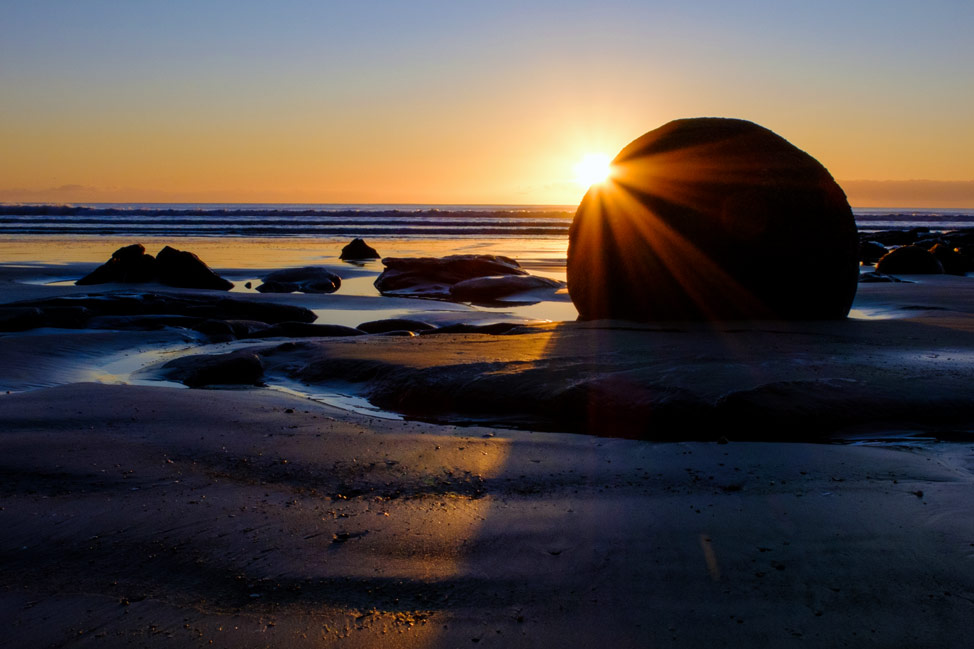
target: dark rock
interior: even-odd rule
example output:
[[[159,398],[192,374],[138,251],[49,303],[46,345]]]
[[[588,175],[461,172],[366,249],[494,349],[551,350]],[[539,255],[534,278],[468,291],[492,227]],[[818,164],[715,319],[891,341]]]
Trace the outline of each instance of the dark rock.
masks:
[[[929,251],[918,246],[908,245],[890,251],[877,262],[876,271],[883,274],[942,274],[944,269],[940,261]]]
[[[974,271],[974,244],[970,245],[961,245],[954,248],[964,259],[969,272]]]
[[[181,251],[166,245],[156,256],[156,265],[159,281],[164,284],[175,287],[223,290],[230,290],[234,284],[222,278],[211,270],[197,255],[188,251]]]
[[[282,322],[257,332],[248,337],[257,338],[286,337],[291,338],[357,336],[366,335],[363,331],[353,328],[340,325],[328,324],[309,324],[301,322]]]
[[[79,306],[55,306],[49,305],[43,306],[27,302],[22,302],[0,307],[0,331],[22,331],[44,327],[77,329],[86,326],[91,314],[87,309]]]
[[[923,236],[929,234],[929,228],[925,227],[917,227],[906,230],[891,230],[869,233],[868,238],[887,246],[898,246],[914,244]]]
[[[289,293],[293,292],[312,293],[334,293],[341,285],[341,277],[322,267],[310,266],[306,267],[285,269],[272,272],[263,278],[263,283],[255,289],[260,293]]]
[[[201,387],[211,385],[259,385],[262,378],[264,369],[260,357],[252,351],[243,350],[226,354],[189,356],[176,359],[165,364],[160,372],[168,379],[181,382],[191,387]]]
[[[197,317],[183,315],[161,314],[149,314],[147,315],[104,315],[92,317],[87,323],[87,327],[93,329],[127,331],[155,331],[170,327],[178,327],[195,330],[203,321]]]
[[[350,243],[343,247],[340,255],[340,259],[345,260],[358,260],[377,259],[381,257],[375,249],[370,246],[361,238],[355,238]]]
[[[709,413],[710,405],[688,390],[671,386],[648,384],[632,380],[623,373],[597,377],[572,385],[556,396],[548,408],[548,415],[568,431],[591,431],[605,428],[612,429],[612,436],[639,439],[716,439],[717,434],[712,427],[700,425],[702,417]]]
[[[577,210],[569,233],[568,289],[582,319],[618,318],[641,321],[755,319],[833,319],[846,317],[855,295],[859,270],[857,233],[854,218],[843,191],[819,162],[769,130],[744,120],[701,118],[674,121],[633,141],[614,159],[614,176],[602,186],[591,187]]]
[[[34,307],[25,307],[10,306],[6,307],[0,307],[0,331],[9,332],[28,330],[43,326],[42,313],[41,309]]]
[[[528,275],[502,275],[473,278],[456,283],[450,289],[450,296],[456,300],[476,302],[491,302],[510,295],[534,290],[543,289],[555,290],[564,287],[562,283],[556,280],[538,276]]]
[[[421,332],[421,335],[454,334],[472,334],[503,335],[517,333],[525,326],[519,323],[503,322],[498,322],[484,325],[476,325],[461,323],[441,327],[432,330]]]
[[[236,338],[241,339],[256,337],[258,333],[266,330],[272,326],[264,322],[253,320],[230,319],[230,320],[223,321],[230,327],[232,335]]]
[[[974,228],[969,228],[950,232],[945,234],[945,238],[950,245],[955,248],[961,248],[967,246],[974,246]]]
[[[301,289],[298,284],[294,282],[288,282],[266,281],[258,286],[255,290],[261,293],[290,293],[297,292]]]
[[[861,241],[859,245],[859,261],[866,263],[874,263],[888,252],[887,248],[883,245],[875,241]]]
[[[465,280],[494,275],[527,275],[517,262],[507,257],[490,255],[453,255],[441,258],[386,258],[382,260],[386,268],[374,282],[375,287],[384,295],[450,298],[450,287]]]
[[[76,282],[77,285],[90,285],[106,283],[139,283],[155,281],[156,277],[156,259],[146,253],[143,245],[137,243],[117,249],[107,262]]]
[[[228,342],[236,339],[237,337],[231,324],[224,320],[208,319],[198,320],[191,328],[205,335],[213,342]]]
[[[43,324],[39,326],[74,329],[86,327],[92,315],[91,311],[83,306],[68,305],[66,306],[49,306],[44,308],[42,314]]]
[[[406,319],[396,318],[394,319],[386,319],[366,322],[358,325],[357,329],[369,334],[386,333],[397,331],[422,332],[437,329],[434,325],[421,321]]]
[[[942,243],[936,243],[928,250],[941,264],[945,273],[956,275],[964,275],[972,269],[967,259],[955,249]]]
[[[783,430],[789,430],[789,438],[793,441],[822,439],[838,428],[853,426],[871,421],[882,420],[885,416],[902,411],[895,399],[863,383],[843,378],[824,378],[811,380],[778,381],[728,393],[716,401],[717,419],[731,425],[735,423],[748,433],[752,439],[761,437],[772,438]]]
[[[864,272],[859,275],[859,283],[900,283],[905,281],[894,276],[881,274],[882,273],[874,272]]]
[[[123,316],[140,316],[153,315],[186,316],[201,319],[234,320],[256,321],[271,324],[290,321],[313,322],[317,316],[311,311],[302,307],[226,297],[183,295],[172,295],[161,293],[109,293],[60,297],[26,301],[5,305],[9,307],[29,307],[41,309],[43,315],[53,309],[73,308],[76,313],[88,313],[91,317],[112,315]]]
[[[938,244],[946,244],[945,240],[939,237],[935,237],[933,238],[922,238],[917,240],[913,245],[924,248],[929,250],[929,249]]]

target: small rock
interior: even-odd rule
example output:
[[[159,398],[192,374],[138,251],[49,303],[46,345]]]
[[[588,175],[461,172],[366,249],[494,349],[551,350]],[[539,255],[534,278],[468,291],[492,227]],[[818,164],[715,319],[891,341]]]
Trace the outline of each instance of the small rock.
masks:
[[[357,329],[370,334],[385,333],[396,331],[403,331],[418,332],[436,329],[434,325],[422,321],[399,318],[386,319],[366,322],[358,325]]]
[[[350,243],[343,247],[340,255],[340,259],[345,260],[358,260],[377,259],[381,257],[375,249],[370,246],[361,238],[355,238]]]
[[[263,278],[264,283],[257,287],[257,291],[263,293],[287,293],[296,292],[320,294],[325,293],[333,293],[341,287],[341,277],[323,267],[309,266],[297,268],[284,269],[272,272]]]

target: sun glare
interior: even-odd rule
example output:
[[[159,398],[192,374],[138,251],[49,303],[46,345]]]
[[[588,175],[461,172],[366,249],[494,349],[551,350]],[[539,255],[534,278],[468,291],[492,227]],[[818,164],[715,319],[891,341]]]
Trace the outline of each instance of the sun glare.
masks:
[[[610,174],[610,169],[611,159],[608,155],[599,153],[586,154],[574,167],[575,177],[576,182],[581,186],[587,188],[595,184],[599,184],[606,181]]]

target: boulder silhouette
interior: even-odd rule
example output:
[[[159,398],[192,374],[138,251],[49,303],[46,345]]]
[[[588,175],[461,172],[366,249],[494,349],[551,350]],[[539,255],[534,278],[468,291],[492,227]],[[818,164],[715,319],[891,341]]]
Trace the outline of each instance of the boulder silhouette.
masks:
[[[853,214],[843,191],[819,162],[770,130],[741,119],[697,118],[673,121],[633,141],[613,160],[611,179],[588,190],[576,212],[570,229],[567,272],[569,292],[582,320],[612,318],[642,321],[759,319],[836,319],[846,317],[858,285],[858,238]]]
[[[143,244],[136,243],[116,250],[108,261],[84,277],[76,281],[76,285],[90,285],[115,282],[128,283],[158,282],[171,286],[183,288],[198,288],[222,290],[230,290],[234,284],[216,275],[194,252],[180,251],[168,246],[164,247],[156,257],[145,253]]]
[[[178,250],[166,245],[156,256],[156,265],[159,281],[164,284],[175,287],[223,290],[229,290],[233,287],[232,283],[213,272],[198,256],[191,252]]]
[[[876,271],[883,274],[944,274],[944,268],[941,262],[933,252],[916,245],[907,245],[892,250],[885,255],[877,262]]]
[[[381,257],[375,249],[370,246],[361,238],[355,238],[348,244],[344,246],[340,254],[340,259],[345,260],[356,260],[377,259]]]
[[[90,285],[106,283],[139,283],[155,281],[156,276],[156,261],[154,257],[145,253],[145,249],[142,244],[136,243],[121,248],[115,251],[107,262],[76,282],[77,285]]]

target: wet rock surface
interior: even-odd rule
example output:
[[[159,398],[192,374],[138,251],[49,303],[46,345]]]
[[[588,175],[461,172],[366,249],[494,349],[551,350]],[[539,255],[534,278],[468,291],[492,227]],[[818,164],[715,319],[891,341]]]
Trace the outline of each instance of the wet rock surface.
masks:
[[[530,275],[503,275],[474,278],[462,281],[451,286],[449,291],[452,298],[459,301],[482,302],[487,303],[500,300],[511,295],[536,290],[556,290],[565,286],[562,282],[548,278]]]
[[[271,381],[276,376],[314,386],[338,382],[381,408],[422,420],[454,424],[480,424],[660,440],[697,439],[828,440],[856,431],[902,429],[933,431],[965,430],[974,419],[974,399],[966,385],[974,376],[966,357],[974,309],[967,297],[974,289],[966,279],[942,276],[917,283],[892,281],[862,289],[895,303],[898,313],[887,319],[804,322],[642,325],[619,320],[594,323],[458,325],[432,329],[405,339],[311,340],[257,348]],[[909,352],[927,338],[938,341],[936,350]]]
[[[546,278],[530,275],[514,260],[508,257],[491,255],[453,255],[440,258],[387,258],[382,260],[385,268],[373,284],[384,295],[403,297],[419,297],[487,303],[498,301],[508,296],[538,289],[554,290],[561,287],[562,283]]]
[[[358,325],[357,329],[370,334],[400,331],[421,332],[435,330],[436,326],[429,323],[417,320],[401,318],[392,318],[366,322]]]
[[[870,240],[862,240],[859,245],[859,260],[865,263],[874,263],[884,256],[889,251],[885,246],[878,242]]]
[[[259,385],[264,371],[260,356],[246,349],[227,354],[207,355],[196,355],[179,358],[165,364],[159,373],[167,379],[180,382],[190,387],[204,387],[214,385]]]
[[[152,329],[164,326],[214,327],[213,321],[227,321],[230,332],[259,331],[260,327],[289,321],[305,323],[313,322],[317,316],[311,311],[302,307],[226,297],[217,297],[152,293],[104,293],[58,297],[14,303],[0,306],[0,330],[12,331],[46,327],[77,328]]]
[[[255,288],[260,293],[290,293],[294,292],[309,293],[333,293],[341,287],[341,277],[323,267],[313,266],[285,269],[272,272],[263,278],[264,283]]]
[[[582,320],[613,318],[644,321],[759,319],[833,319],[845,317],[856,294],[858,268],[858,239],[854,218],[843,191],[819,162],[769,130],[744,120],[702,118],[673,121],[633,141],[613,160],[614,174],[605,184],[591,188],[577,210],[569,233],[568,288]],[[787,267],[787,275],[775,272]]]

